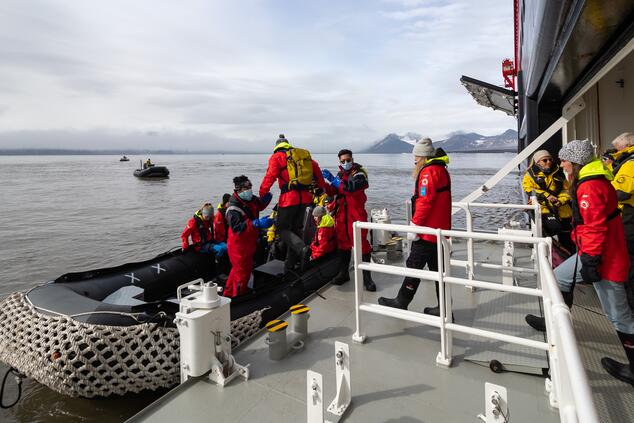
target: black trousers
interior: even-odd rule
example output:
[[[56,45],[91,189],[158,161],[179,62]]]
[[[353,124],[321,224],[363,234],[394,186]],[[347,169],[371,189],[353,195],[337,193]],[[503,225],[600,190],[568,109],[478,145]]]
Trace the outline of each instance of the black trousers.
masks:
[[[419,239],[411,243],[410,253],[406,262],[406,268],[424,269],[426,265],[430,271],[438,271],[438,264],[437,243]],[[420,283],[420,279],[410,277],[406,277],[402,285],[414,293],[417,289]]]
[[[302,239],[303,221],[307,205],[299,205],[284,207],[278,207],[276,222],[277,229],[279,232],[280,238],[287,248],[287,253],[285,263],[286,270],[292,269],[294,265],[298,262],[301,256],[302,250],[305,245]]]

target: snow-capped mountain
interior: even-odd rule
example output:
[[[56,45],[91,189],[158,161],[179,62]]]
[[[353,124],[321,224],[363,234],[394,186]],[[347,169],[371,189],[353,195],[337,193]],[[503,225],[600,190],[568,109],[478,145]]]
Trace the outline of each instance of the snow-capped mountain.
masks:
[[[485,136],[475,133],[468,133],[460,131],[452,133],[447,139],[443,140],[434,141],[434,147],[441,147],[447,152],[467,152],[490,151],[517,151],[517,131],[510,129],[501,134],[493,136]],[[400,135],[393,133],[389,134],[383,139],[378,141],[365,151],[367,153],[380,153],[384,154],[405,153],[411,153],[412,146],[423,137],[417,133],[409,132],[404,135]]]

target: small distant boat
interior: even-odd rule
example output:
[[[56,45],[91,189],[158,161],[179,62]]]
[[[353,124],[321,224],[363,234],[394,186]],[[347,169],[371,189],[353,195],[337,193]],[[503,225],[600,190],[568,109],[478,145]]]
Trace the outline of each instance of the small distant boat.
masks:
[[[141,167],[133,172],[134,176],[142,178],[165,178],[169,177],[169,170],[164,166],[157,166],[150,162],[149,158],[145,163],[141,163]]]
[[[130,161],[130,159],[124,155],[124,156],[120,158],[120,162],[126,162]]]

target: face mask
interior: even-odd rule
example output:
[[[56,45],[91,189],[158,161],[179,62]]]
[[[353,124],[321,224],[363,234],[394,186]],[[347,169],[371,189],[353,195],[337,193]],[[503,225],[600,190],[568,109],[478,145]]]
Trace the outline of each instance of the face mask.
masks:
[[[203,210],[202,215],[205,220],[209,220],[211,218],[212,214],[210,211],[204,211]]]
[[[353,163],[351,162],[345,162],[341,164],[341,167],[346,171],[350,170],[352,167]]]
[[[241,199],[245,201],[249,201],[251,200],[253,196],[253,192],[252,189],[248,189],[250,190],[240,192],[238,195]]]

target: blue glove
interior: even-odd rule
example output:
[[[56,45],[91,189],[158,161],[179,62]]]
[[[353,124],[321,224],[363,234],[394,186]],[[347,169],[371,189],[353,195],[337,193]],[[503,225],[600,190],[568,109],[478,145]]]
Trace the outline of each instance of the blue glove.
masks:
[[[332,178],[334,179],[330,181],[331,186],[332,186],[337,189],[339,188],[341,182],[339,178]]]
[[[272,199],[272,195],[269,191],[268,193],[261,197],[261,200],[264,205],[268,206]]]
[[[252,222],[253,226],[258,229],[264,229],[268,228],[273,225],[276,222],[268,216],[263,217],[258,219],[254,219]]]
[[[219,257],[227,253],[227,246],[225,242],[219,242],[221,243],[217,243],[212,246],[212,250],[214,251],[216,257]]]
[[[322,169],[322,175],[324,178],[325,179],[331,183],[335,178],[335,176],[327,169]]]

